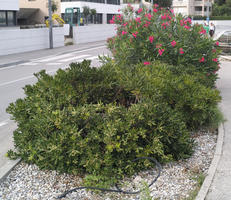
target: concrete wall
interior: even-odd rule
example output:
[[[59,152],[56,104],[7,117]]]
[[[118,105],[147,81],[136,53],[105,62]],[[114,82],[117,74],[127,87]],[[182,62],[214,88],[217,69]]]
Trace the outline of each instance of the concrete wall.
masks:
[[[31,16],[32,20],[39,24],[41,24],[45,23],[44,17],[49,15],[48,10],[48,0],[36,0],[32,1],[24,0],[19,0],[19,8],[34,8],[39,9],[39,11],[35,13]],[[55,13],[59,15],[61,14],[61,5],[60,0],[54,0],[54,1],[57,6],[57,11]]]
[[[49,48],[49,29],[47,28],[40,28],[36,29],[23,29],[7,30],[9,29],[4,30],[0,30],[0,55],[5,55],[30,51]],[[64,31],[63,27],[58,27],[60,28],[54,28],[53,31],[53,35],[54,47],[57,47],[64,46]]]
[[[0,10],[8,10],[15,11],[19,10],[19,0],[0,0]]]
[[[116,26],[111,24],[102,24],[98,25],[93,25],[83,26],[73,27],[73,38],[74,44],[78,44],[90,42],[105,40],[110,37],[113,37],[116,33],[116,29],[115,31]]]

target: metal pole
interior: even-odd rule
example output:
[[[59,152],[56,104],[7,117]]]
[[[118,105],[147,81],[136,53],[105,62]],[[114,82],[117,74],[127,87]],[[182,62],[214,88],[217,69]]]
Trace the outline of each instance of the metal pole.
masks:
[[[48,0],[49,15],[49,45],[50,49],[53,49],[53,34],[52,25],[53,27],[52,20],[52,5],[51,0]]]
[[[209,7],[210,5],[208,1],[207,0],[207,6],[206,4],[207,7],[207,11],[206,9],[207,13],[206,11],[207,15],[207,22],[209,27]]]

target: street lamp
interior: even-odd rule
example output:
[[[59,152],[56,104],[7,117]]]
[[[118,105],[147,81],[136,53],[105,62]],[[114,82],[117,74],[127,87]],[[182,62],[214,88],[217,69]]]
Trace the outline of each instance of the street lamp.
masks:
[[[209,26],[209,12],[210,2],[207,0],[206,4],[206,8],[207,8],[206,10],[207,22]]]
[[[53,27],[52,20],[52,5],[51,0],[48,0],[49,15],[49,45],[50,49],[53,49],[53,34],[52,25]]]

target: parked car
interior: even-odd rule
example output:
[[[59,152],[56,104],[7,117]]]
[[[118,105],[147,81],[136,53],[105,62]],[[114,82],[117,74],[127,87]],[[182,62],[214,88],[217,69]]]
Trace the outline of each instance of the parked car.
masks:
[[[217,34],[214,38],[214,39],[219,41],[219,44],[224,54],[225,53],[231,54],[231,30],[225,30]]]

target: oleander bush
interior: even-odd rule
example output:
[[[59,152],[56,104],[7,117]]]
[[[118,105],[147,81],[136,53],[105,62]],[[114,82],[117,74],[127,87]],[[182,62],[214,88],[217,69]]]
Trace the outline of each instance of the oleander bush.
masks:
[[[192,25],[190,17],[187,19],[180,15],[175,16],[172,10],[161,9],[155,6],[152,13],[147,12],[147,10],[141,8],[136,13],[131,6],[128,6],[123,13],[114,17],[110,22],[117,25],[117,34],[115,37],[108,39],[108,48],[111,50],[116,62],[120,64],[124,63],[128,65],[143,62],[147,62],[159,60],[177,67],[182,64],[186,68],[190,68],[194,65],[195,70],[206,75],[211,87],[213,87],[217,78],[217,71],[219,67],[218,55],[220,51],[218,47],[219,44],[208,37],[202,25]]]
[[[8,105],[7,111],[17,123],[18,127],[14,132],[14,140],[16,152],[10,150],[8,154],[10,158],[21,157],[26,163],[34,163],[42,169],[49,169],[74,174],[88,174],[85,179],[85,185],[98,184],[101,180],[105,183],[114,183],[121,178],[152,166],[148,160],[142,160],[135,164],[131,161],[138,157],[153,157],[162,163],[189,157],[192,152],[193,142],[190,132],[202,128],[218,127],[222,119],[217,104],[221,99],[218,91],[213,87],[217,76],[215,72],[218,68],[217,51],[213,41],[205,36],[201,26],[192,26],[189,19],[184,19],[179,16],[175,17],[171,12],[155,7],[152,14],[139,9],[137,18],[130,5],[125,11],[125,16],[119,15],[112,22],[119,23],[118,30],[118,36],[109,40],[108,46],[112,51],[114,58],[102,58],[103,64],[98,68],[90,67],[91,62],[85,60],[81,63],[73,63],[65,70],[59,69],[54,76],[47,74],[44,70],[34,75],[38,78],[37,84],[25,86],[24,90],[26,97]]]

